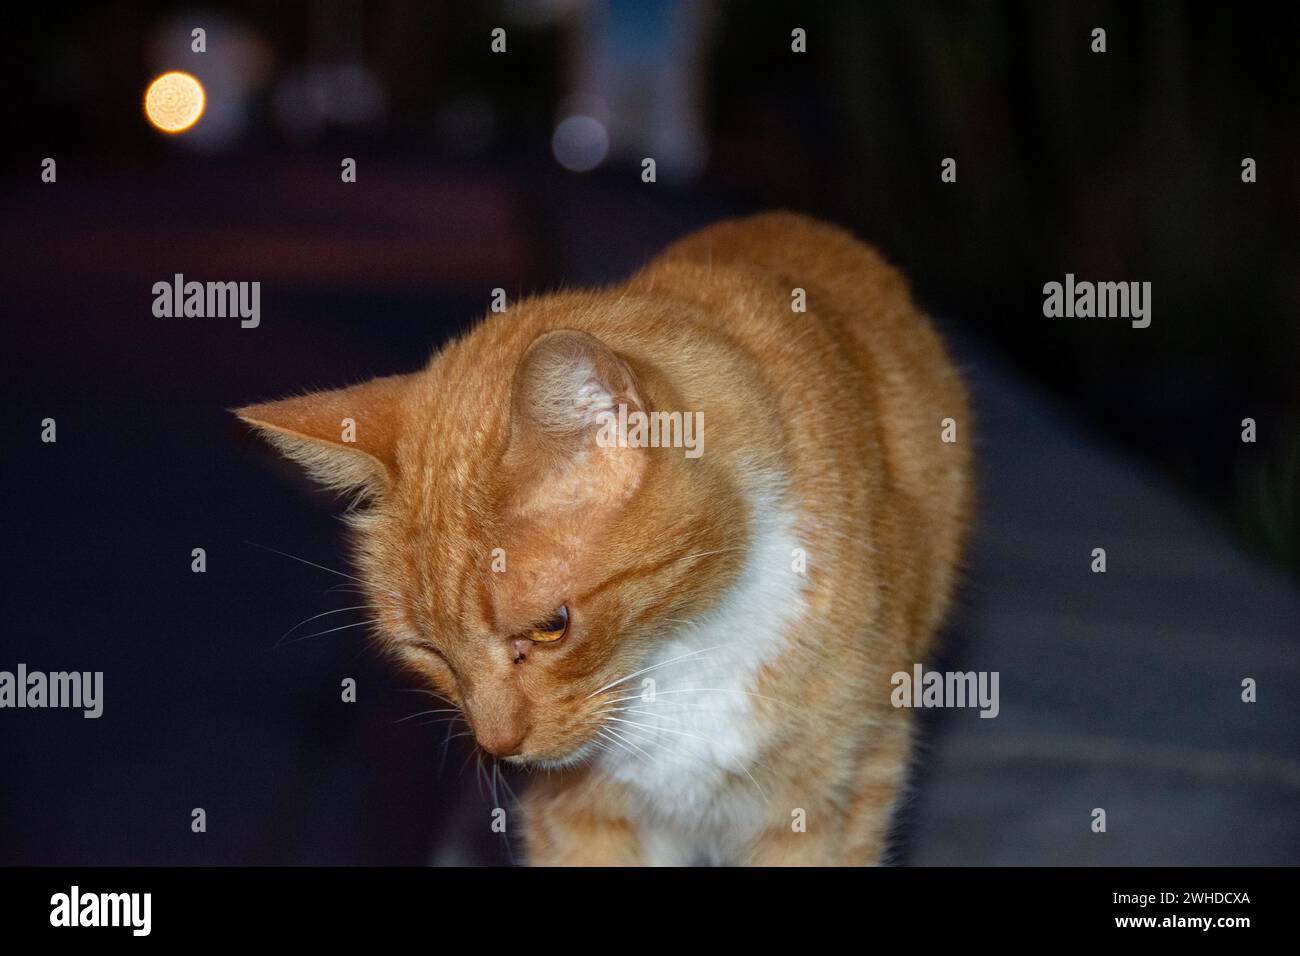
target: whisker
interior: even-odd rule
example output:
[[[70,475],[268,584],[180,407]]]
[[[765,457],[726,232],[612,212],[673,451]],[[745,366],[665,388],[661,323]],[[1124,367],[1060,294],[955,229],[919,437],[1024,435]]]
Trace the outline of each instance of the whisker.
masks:
[[[475,752],[476,760],[476,780],[480,799],[484,798],[483,782],[485,778],[485,771],[483,765],[483,752],[480,750]]]
[[[453,728],[456,718],[456,715],[448,716],[437,717],[420,722],[417,726],[421,727],[434,726],[442,724],[447,724],[449,730]]]
[[[701,736],[680,731],[675,731],[668,728],[658,728],[634,721],[625,720],[621,718],[612,717],[608,719],[631,725],[652,732],[672,734],[700,741],[711,746],[713,742]],[[737,759],[736,764],[745,774],[759,791],[765,801],[767,801],[767,796],[750,771]],[[771,770],[755,760],[756,764],[764,769]]]
[[[453,707],[457,706],[455,702],[443,694],[426,688],[400,688],[399,692],[419,693],[434,697],[444,701]]]
[[[658,747],[676,756],[683,756],[710,767],[721,768],[720,764],[707,758],[703,755],[686,750],[672,748],[665,742],[654,737],[649,733],[642,731],[625,730],[621,733],[633,736],[636,740],[640,740]],[[750,780],[762,796],[767,799],[762,789],[750,774],[745,771]],[[633,723],[632,726],[642,727],[643,725]],[[741,769],[746,770],[742,765]]]
[[[285,645],[304,641],[314,637],[321,636],[343,630],[363,626],[372,625],[377,622],[373,619],[369,619],[362,621],[353,623],[302,636],[289,641],[284,642]]]
[[[598,733],[600,737],[611,742],[619,749],[631,754],[635,757],[639,756],[631,748],[621,741],[617,740],[607,728],[599,728]]]
[[[596,755],[604,755],[614,753],[613,749],[603,740],[597,737],[594,737],[588,742],[596,748]],[[585,765],[590,765],[593,761],[593,754],[584,754],[580,759],[581,763]]]
[[[462,776],[471,759],[474,757],[477,752],[477,748],[471,748],[459,771],[458,776]]]
[[[421,711],[394,721],[394,725],[400,723],[419,717],[440,713],[458,713],[458,710],[454,708],[443,708],[431,710]]]
[[[364,604],[322,612],[306,619],[295,625],[283,634],[277,640],[275,646],[278,646],[287,636],[306,624],[314,620],[331,615],[359,609],[374,609],[372,605]]]
[[[788,703],[776,698],[736,688],[686,688],[685,689],[655,690],[655,698],[665,695],[694,692],[699,693],[713,692],[724,693],[738,693],[775,703],[794,710]],[[605,703],[616,703],[621,701],[638,700],[644,700],[643,695],[635,695],[627,697],[612,699]]]
[[[679,722],[656,712],[631,708],[618,708],[614,713],[631,713],[654,717],[661,720],[666,720],[673,724]]]
[[[507,773],[503,772],[500,776],[501,783],[514,804],[518,804],[518,798],[509,782]]]
[[[445,765],[451,742],[457,739],[468,736],[472,736],[472,732],[468,729],[453,735],[451,733],[455,726],[454,720],[449,721],[445,737],[441,748],[438,771],[438,776],[441,777],[445,770]]]
[[[373,591],[391,597],[400,604],[404,600],[403,596],[397,589],[375,584],[349,584],[338,585],[325,589],[325,594],[338,593],[351,593],[365,596]]]
[[[590,699],[601,693],[640,675],[698,655],[729,646],[729,644],[721,644],[711,647],[695,650],[663,662],[643,668],[610,683],[592,692],[586,699]]]
[[[357,586],[357,592],[366,595],[372,592],[387,595],[399,603],[404,602],[404,596],[395,589],[381,585],[372,584],[359,577],[266,545],[250,541],[245,539],[244,544],[303,564],[343,578]],[[350,584],[336,587],[350,588],[354,585]]]
[[[626,746],[634,755],[638,754],[648,762],[653,760],[650,754],[643,750],[634,743],[618,732],[607,727],[602,730],[608,733],[618,740],[622,741]]]
[[[639,695],[634,698],[625,699],[638,701],[637,706],[659,706],[675,708],[677,712],[688,712],[710,714],[728,713],[728,709],[716,707],[705,707],[673,700],[661,700],[656,697],[649,699]],[[631,711],[631,706],[609,706],[595,712],[593,716],[597,717],[604,714]],[[611,704],[615,701],[603,701],[602,703]],[[663,716],[655,712],[656,716]]]
[[[361,578],[337,570],[308,560],[268,546],[245,540],[246,545],[252,546],[336,575],[364,584]]]
[[[419,687],[417,688],[398,688],[399,692],[414,693],[418,693],[442,699],[450,703],[454,703],[446,695],[428,688]]]

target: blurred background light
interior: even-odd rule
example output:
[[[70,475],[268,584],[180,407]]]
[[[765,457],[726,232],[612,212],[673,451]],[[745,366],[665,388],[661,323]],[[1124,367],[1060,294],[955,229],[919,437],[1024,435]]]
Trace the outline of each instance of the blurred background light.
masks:
[[[200,80],[205,92],[206,106],[202,124],[190,131],[181,141],[187,149],[206,152],[224,151],[234,147],[248,131],[253,114],[255,98],[267,82],[272,62],[270,46],[260,33],[242,21],[209,11],[201,10],[161,20],[150,32],[148,50],[149,58],[155,69],[164,69],[179,64]],[[207,36],[205,52],[194,52],[192,30],[202,28]]]
[[[203,116],[205,105],[205,95],[203,87],[195,77],[183,72],[171,71],[155,78],[146,90],[144,105],[147,118],[157,129],[170,134],[182,133],[192,127]]]
[[[363,127],[377,125],[387,114],[387,98],[382,85],[374,75],[359,63],[352,62],[329,66],[309,66],[289,71],[277,82],[272,99],[272,107],[277,124],[288,139],[301,143],[313,141],[331,127]]]
[[[587,115],[573,115],[564,119],[556,126],[552,139],[552,149],[556,159],[564,168],[576,172],[585,172],[595,168],[603,161],[608,151],[609,141],[607,130],[599,120]]]

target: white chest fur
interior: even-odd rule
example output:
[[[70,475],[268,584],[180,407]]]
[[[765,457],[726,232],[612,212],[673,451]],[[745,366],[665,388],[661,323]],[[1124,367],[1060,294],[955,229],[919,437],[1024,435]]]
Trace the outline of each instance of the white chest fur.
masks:
[[[651,863],[689,863],[698,855],[725,856],[730,848],[747,841],[770,813],[766,768],[757,762],[766,734],[755,715],[755,679],[760,669],[783,652],[789,627],[805,611],[804,576],[795,571],[796,517],[772,485],[752,496],[746,561],[734,585],[714,609],[691,622],[677,622],[671,635],[615,698],[621,710],[607,715],[602,770],[628,786],[641,805],[631,808],[642,824],[643,846]],[[772,707],[790,706],[790,702],[771,702]]]

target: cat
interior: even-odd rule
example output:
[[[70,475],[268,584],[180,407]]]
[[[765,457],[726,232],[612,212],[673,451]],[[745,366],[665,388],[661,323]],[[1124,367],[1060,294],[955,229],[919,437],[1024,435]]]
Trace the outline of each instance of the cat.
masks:
[[[375,614],[380,645],[461,710],[480,748],[502,760],[536,769],[520,801],[525,857],[536,865],[877,864],[886,858],[890,816],[908,776],[912,712],[890,705],[891,675],[923,661],[950,604],[973,506],[967,394],[943,345],[896,270],[846,231],[799,215],[768,213],[714,224],[677,242],[620,285],[527,298],[447,344],[421,370],[236,411],[324,485],[354,494],[355,563]],[[699,413],[703,454],[691,458],[671,440],[654,442],[630,423],[638,412]]]

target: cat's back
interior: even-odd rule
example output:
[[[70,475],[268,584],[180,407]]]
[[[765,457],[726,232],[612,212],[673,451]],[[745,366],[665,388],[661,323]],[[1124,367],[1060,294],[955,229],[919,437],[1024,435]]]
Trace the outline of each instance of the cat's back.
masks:
[[[760,354],[772,354],[776,343],[781,360],[801,348],[807,353],[793,358],[819,367],[803,369],[866,392],[858,398],[876,409],[892,471],[910,491],[920,494],[935,492],[935,469],[948,473],[943,489],[964,502],[969,462],[964,439],[957,448],[935,448],[943,419],[951,418],[962,432],[970,426],[966,392],[943,343],[928,318],[913,302],[904,277],[873,249],[843,229],[801,215],[775,212],[720,222],[688,236],[666,249],[647,269],[651,286],[676,270],[692,270],[701,278],[693,294],[706,306],[701,312]],[[847,375],[840,369],[841,360],[853,367]]]
[[[929,568],[931,591],[917,615],[933,625],[946,602],[969,523],[973,493],[970,450],[971,424],[965,388],[930,318],[913,302],[904,277],[871,248],[843,229],[799,215],[777,212],[716,223],[673,244],[628,284],[640,294],[665,294],[690,301],[699,320],[711,324],[764,368],[782,406],[789,464],[809,506],[828,524],[855,538],[881,534],[895,541],[896,567],[880,569],[901,580]],[[950,420],[952,441],[944,438]]]
[[[786,337],[799,333],[801,324],[811,324],[849,336],[840,344],[875,372],[920,389],[937,402],[948,398],[964,408],[965,394],[943,346],[927,317],[914,305],[904,277],[869,246],[844,229],[795,213],[774,212],[720,222],[690,235],[667,248],[654,263],[663,266],[690,263],[710,273],[731,273],[748,291],[760,293],[764,285],[781,296],[763,309],[749,309],[739,322],[728,316],[731,331],[744,336],[748,324],[755,335],[768,335],[773,325]],[[721,317],[726,313],[719,308],[710,314]]]

